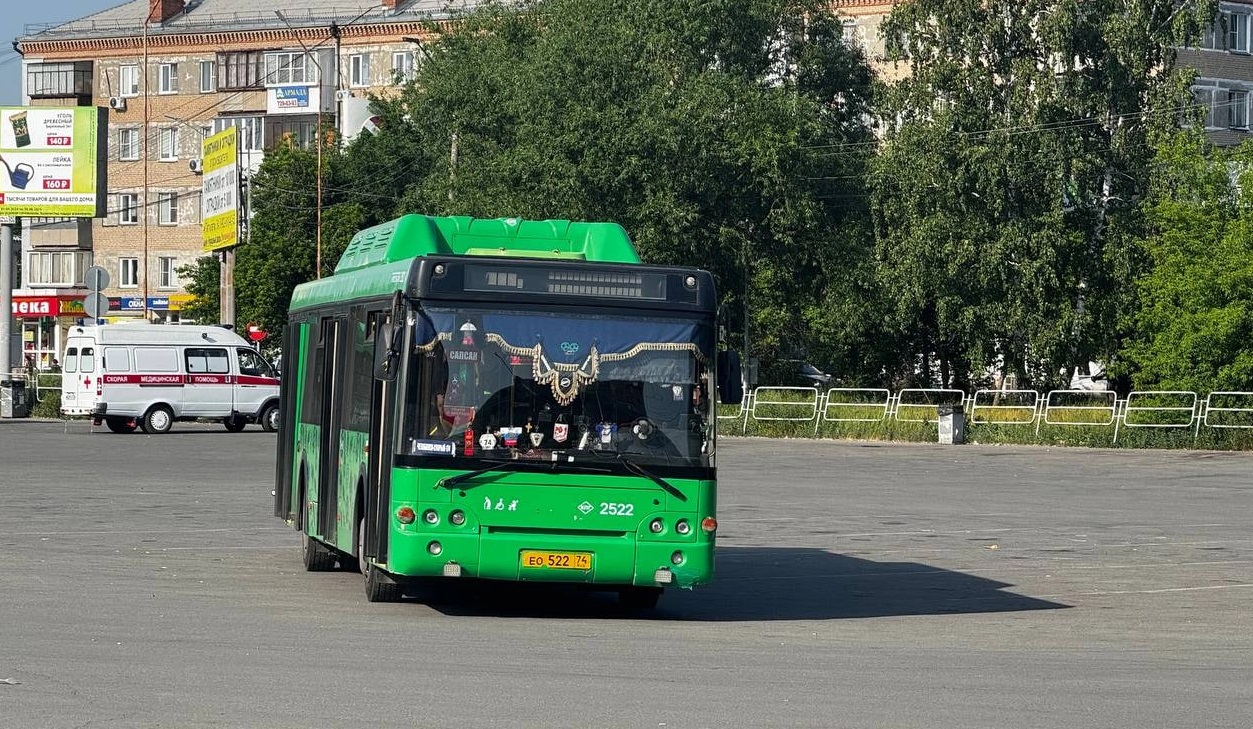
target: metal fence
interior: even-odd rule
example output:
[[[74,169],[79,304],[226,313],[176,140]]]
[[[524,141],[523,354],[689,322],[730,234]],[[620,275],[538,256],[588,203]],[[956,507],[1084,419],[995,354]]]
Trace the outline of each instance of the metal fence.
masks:
[[[718,416],[724,428],[736,424],[741,435],[747,433],[749,421],[811,424],[815,435],[824,424],[876,423],[937,423],[939,406],[961,406],[971,425],[1021,426],[1033,428],[1037,436],[1043,426],[1066,428],[1113,428],[1113,443],[1128,429],[1191,429],[1194,442],[1203,429],[1253,429],[1253,392],[1214,392],[1202,397],[1190,391],[1132,391],[1124,400],[1111,391],[1055,390],[1044,393],[1028,390],[979,390],[970,395],[961,390],[941,388],[906,388],[895,393],[885,388],[831,388],[823,391],[810,387],[761,387],[748,391],[738,405],[721,407]]]

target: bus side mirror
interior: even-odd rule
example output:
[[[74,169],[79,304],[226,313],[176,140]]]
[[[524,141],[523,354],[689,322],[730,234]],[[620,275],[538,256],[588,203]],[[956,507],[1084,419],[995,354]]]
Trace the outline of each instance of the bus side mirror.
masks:
[[[719,397],[719,403],[727,405],[739,405],[743,399],[743,386],[742,371],[739,353],[733,350],[719,351],[717,357],[717,386]]]
[[[392,381],[396,380],[399,361],[399,351],[394,345],[399,333],[395,328],[389,324],[381,328],[375,339],[374,362],[374,378],[383,381]]]
[[[374,378],[383,381],[394,381],[398,374],[402,333],[402,323],[404,319],[403,301],[401,292],[397,291],[393,297],[391,311],[377,333],[375,339],[374,362]]]

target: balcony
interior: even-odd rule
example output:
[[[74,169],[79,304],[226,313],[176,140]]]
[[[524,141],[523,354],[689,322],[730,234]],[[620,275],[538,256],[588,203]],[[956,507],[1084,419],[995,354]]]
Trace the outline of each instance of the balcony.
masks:
[[[79,105],[90,104],[93,97],[93,61],[79,61],[77,62],[57,62],[31,63],[26,66],[26,82],[27,94],[33,99],[77,98]]]

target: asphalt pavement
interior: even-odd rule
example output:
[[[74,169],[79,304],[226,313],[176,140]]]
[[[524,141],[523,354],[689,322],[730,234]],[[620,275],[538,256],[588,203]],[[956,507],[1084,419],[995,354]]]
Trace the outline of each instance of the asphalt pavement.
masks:
[[[166,436],[116,435],[82,422],[0,421],[0,728],[85,727],[1025,727],[1251,727],[1253,717],[1253,453],[918,445],[728,438],[719,441],[720,509],[716,583],[697,591],[667,593],[651,615],[623,615],[609,596],[557,588],[452,583],[391,605],[366,603],[359,574],[303,572],[297,534],[271,515],[275,436],[255,427],[230,435],[219,425],[179,424]]]

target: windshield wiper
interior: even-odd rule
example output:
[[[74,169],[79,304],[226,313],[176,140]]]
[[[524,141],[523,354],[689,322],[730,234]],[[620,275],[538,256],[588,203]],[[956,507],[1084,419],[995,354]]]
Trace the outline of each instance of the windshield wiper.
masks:
[[[619,453],[616,459],[623,464],[627,470],[639,476],[647,478],[655,483],[672,495],[683,501],[687,500],[686,496],[677,488],[664,479],[660,477]]]
[[[451,488],[455,485],[493,471],[516,467],[520,463],[525,461],[511,460],[506,461],[493,461],[489,466],[473,471],[461,473],[456,475],[443,478],[436,482],[435,488]]]

